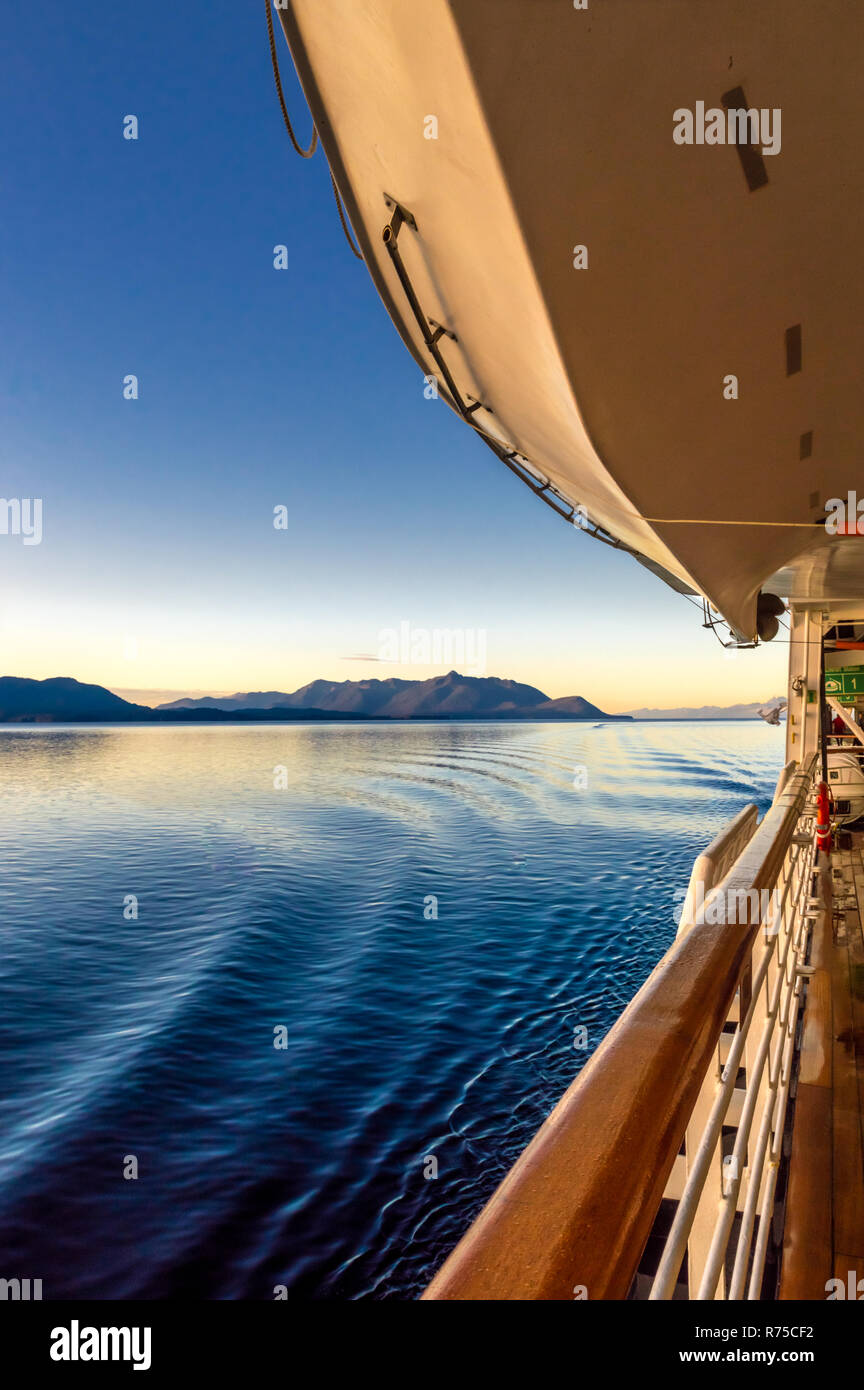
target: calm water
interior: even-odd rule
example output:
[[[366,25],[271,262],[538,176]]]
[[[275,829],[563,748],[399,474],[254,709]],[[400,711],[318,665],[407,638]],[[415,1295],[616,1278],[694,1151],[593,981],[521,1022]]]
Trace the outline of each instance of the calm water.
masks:
[[[784,731],[757,724],[281,726],[0,728],[0,1064],[0,1276],[43,1278],[45,1297],[270,1299],[278,1283],[300,1298],[414,1298],[674,936],[674,889],[685,887],[694,854],[746,800],[767,804],[781,763]],[[588,1052],[573,1049],[575,1028],[588,1028]],[[138,1180],[123,1179],[127,1157],[137,1157]]]

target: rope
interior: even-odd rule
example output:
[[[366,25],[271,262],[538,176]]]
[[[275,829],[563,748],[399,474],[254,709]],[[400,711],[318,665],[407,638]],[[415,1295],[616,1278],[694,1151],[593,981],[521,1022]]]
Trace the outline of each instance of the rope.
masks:
[[[299,143],[295,135],[290,119],[284,97],[277,55],[270,0],[265,0],[268,33],[272,65],[277,93],[285,125],[296,153],[306,160],[314,155],[318,142],[318,133],[313,124],[312,138],[308,149],[304,150]]]
[[[361,261],[364,259],[362,252],[358,249],[353,240],[342,201],[340,193],[331,169],[329,171],[334,194],[341,224],[347,242],[354,256]]]
[[[308,148],[304,150],[296,138],[289,116],[284,96],[277,54],[271,8],[271,0],[265,0],[269,44],[275,84],[285,126],[296,153],[305,159],[311,158],[317,149],[318,137],[317,128],[313,125],[312,139]],[[328,161],[328,170],[343,232],[353,255],[360,260],[364,260],[362,253],[356,246],[352,236],[340,193]]]

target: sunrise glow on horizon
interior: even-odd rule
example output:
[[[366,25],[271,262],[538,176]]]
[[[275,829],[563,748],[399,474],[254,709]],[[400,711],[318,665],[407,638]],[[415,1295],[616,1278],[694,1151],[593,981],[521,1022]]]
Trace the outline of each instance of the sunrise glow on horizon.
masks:
[[[423,678],[461,664],[352,660],[378,651],[380,632],[406,621],[414,628],[486,633],[486,673],[531,684],[553,697],[578,694],[612,712],[643,706],[723,704],[765,699],[784,690],[784,642],[730,657],[701,625],[701,610],[620,554],[579,534],[528,493],[442,403],[424,397],[424,379],[402,346],[365,273],[348,253],[333,207],[325,163],[292,160],[271,109],[257,34],[242,53],[209,52],[211,82],[248,83],[249,101],[208,111],[206,136],[183,116],[184,83],[167,84],[156,107],[140,86],[141,65],[166,62],[156,35],[140,34],[137,49],[112,55],[111,81],[98,72],[59,127],[37,118],[6,169],[9,197],[0,241],[17,268],[8,288],[0,366],[9,385],[1,458],[5,494],[43,499],[41,544],[4,537],[0,617],[3,674],[38,678],[65,675],[118,690],[167,696],[301,687],[311,679]],[[30,180],[37,167],[64,211],[64,231],[49,257],[30,231]],[[138,141],[121,139],[114,93],[142,113]],[[275,270],[272,249],[277,242],[290,248],[287,269]],[[123,396],[128,373],[137,377],[137,399]],[[302,109],[302,95],[288,71],[291,100]],[[284,509],[284,529],[274,528],[275,508]]]

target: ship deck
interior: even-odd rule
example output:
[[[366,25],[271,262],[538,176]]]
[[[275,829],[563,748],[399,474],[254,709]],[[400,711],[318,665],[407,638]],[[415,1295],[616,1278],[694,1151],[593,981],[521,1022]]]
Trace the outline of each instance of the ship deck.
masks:
[[[813,971],[808,983],[792,1136],[779,1297],[783,1300],[824,1300],[829,1279],[842,1279],[848,1298],[852,1271],[855,1283],[864,1277],[864,831],[841,833],[831,858],[832,912],[815,924],[810,961]]]

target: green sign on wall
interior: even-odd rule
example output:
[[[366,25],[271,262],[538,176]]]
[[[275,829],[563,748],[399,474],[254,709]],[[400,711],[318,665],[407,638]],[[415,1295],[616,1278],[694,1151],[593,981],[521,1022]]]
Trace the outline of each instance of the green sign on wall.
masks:
[[[842,702],[852,701],[858,696],[864,696],[864,666],[849,667],[839,668],[825,673],[825,692]]]

